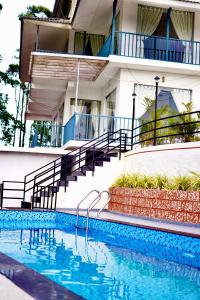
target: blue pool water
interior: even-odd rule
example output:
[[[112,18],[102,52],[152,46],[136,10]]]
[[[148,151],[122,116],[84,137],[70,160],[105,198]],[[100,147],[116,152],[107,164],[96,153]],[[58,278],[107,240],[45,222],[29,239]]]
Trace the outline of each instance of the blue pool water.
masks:
[[[200,239],[147,229],[98,220],[90,219],[89,226],[89,233],[87,238],[84,230],[75,231],[75,216],[56,212],[0,211],[0,252],[4,253],[86,299],[97,300],[140,300],[171,300],[195,300],[200,299]],[[79,226],[85,227],[85,218],[80,217]]]
[[[72,226],[61,226],[52,222],[38,225],[23,223],[5,222],[0,225],[0,251],[42,274],[52,280],[87,299],[96,300],[152,300],[200,300],[200,273],[199,269],[167,260],[157,258],[151,255],[151,250],[147,251],[139,251],[130,246],[124,247],[126,238],[122,238],[121,243],[119,237],[115,233],[106,235],[101,232],[95,231],[91,231],[87,237],[84,230],[79,230],[76,232]],[[194,253],[184,253],[183,257],[194,259]],[[160,253],[165,250],[160,244]],[[194,239],[194,243],[198,243],[198,239]]]

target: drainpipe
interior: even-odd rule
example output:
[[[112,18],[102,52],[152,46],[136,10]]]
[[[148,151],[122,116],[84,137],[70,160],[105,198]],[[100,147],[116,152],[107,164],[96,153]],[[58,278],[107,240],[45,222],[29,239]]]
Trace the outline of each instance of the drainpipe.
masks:
[[[115,25],[116,22],[115,17],[116,19],[116,15],[117,1],[119,0],[114,0],[113,5],[113,10],[112,23],[112,27],[111,38],[110,53],[108,54],[114,54],[114,49],[115,33],[115,27],[116,23]]]
[[[168,58],[169,54],[169,42],[170,26],[170,18],[172,10],[171,6],[167,11],[166,27],[166,61],[168,61],[169,57]]]

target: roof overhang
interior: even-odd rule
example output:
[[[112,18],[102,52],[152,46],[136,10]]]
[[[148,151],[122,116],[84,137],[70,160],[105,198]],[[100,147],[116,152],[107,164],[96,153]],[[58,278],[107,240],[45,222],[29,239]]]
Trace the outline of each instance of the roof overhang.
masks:
[[[72,55],[50,54],[34,52],[31,55],[31,60],[29,68],[29,73],[31,80],[30,100],[29,101],[26,115],[26,119],[37,120],[54,120],[59,109],[64,100],[69,80],[77,82],[78,78],[82,81],[95,81],[106,66],[110,60],[106,58]]]
[[[69,25],[67,20],[49,18],[51,19],[28,17],[21,19],[21,32],[20,55],[20,80],[23,82],[29,82],[30,78],[28,74],[28,69],[30,60],[31,52],[36,51],[36,47],[45,51],[45,50],[62,52],[62,51],[66,51],[66,41],[68,38],[69,29],[72,27]]]
[[[65,54],[52,54],[33,52],[31,56],[31,60],[29,68],[29,72],[32,78],[44,78],[64,80],[71,81],[77,81],[78,67],[79,69],[79,79],[83,81],[95,81],[98,77],[107,64],[109,60],[108,58],[97,57],[91,56],[85,56]]]

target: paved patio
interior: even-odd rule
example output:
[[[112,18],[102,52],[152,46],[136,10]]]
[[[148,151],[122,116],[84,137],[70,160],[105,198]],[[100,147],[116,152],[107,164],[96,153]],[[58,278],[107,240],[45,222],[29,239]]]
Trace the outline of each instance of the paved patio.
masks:
[[[32,297],[25,292],[8,279],[2,275],[0,273],[0,299],[5,300],[33,300],[36,299]]]

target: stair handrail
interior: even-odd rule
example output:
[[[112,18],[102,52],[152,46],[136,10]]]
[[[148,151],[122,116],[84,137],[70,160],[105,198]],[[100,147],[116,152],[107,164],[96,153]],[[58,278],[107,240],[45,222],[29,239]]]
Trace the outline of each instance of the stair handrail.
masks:
[[[84,145],[77,149],[70,152],[64,156],[64,160],[61,161],[61,157],[52,162],[46,165],[46,169],[39,173],[34,176],[32,180],[27,181],[25,184],[24,190],[24,194],[29,191],[33,189],[33,196],[41,191],[40,190],[39,186],[46,182],[47,187],[51,185],[57,185],[61,179],[58,175],[62,173],[62,163],[66,164],[67,163],[70,168],[77,166],[77,168],[72,170],[75,171],[80,170],[80,163],[87,158],[87,150],[95,149],[100,152],[105,152],[96,156],[93,155],[92,162],[98,157],[101,157],[107,153],[116,149],[119,149],[119,154],[120,152],[119,158],[121,158],[121,152],[123,151],[126,144],[127,134],[128,130],[121,129],[114,132],[108,132]],[[69,156],[70,153],[74,153],[76,155]],[[32,183],[31,186],[25,186],[29,183]],[[60,178],[56,178],[57,175]],[[87,147],[84,146],[87,145]],[[52,172],[52,174],[49,173]],[[73,156],[73,161],[72,159]]]
[[[97,214],[97,217],[99,217],[101,213],[105,208],[108,204],[111,198],[110,192],[106,191],[103,191],[108,193],[108,199],[105,205],[100,209],[99,210]]]
[[[98,150],[102,150],[108,148],[108,146],[114,142],[119,140],[119,136],[118,138],[114,138],[111,140],[110,141],[110,137],[113,137],[115,134],[120,133],[120,138],[123,130],[121,129],[117,131],[112,133],[108,132],[102,136],[101,135],[101,140],[97,141],[94,143],[95,140],[100,139],[98,138],[90,142],[93,145],[98,146],[107,141],[107,144],[100,148],[101,149],[97,148]],[[55,165],[55,164],[51,167],[36,175],[35,175],[33,180],[31,180],[32,182],[35,178],[35,183],[37,179],[45,174],[54,170],[54,168],[57,168],[61,166],[61,162],[59,163]],[[91,149],[91,147],[80,147],[80,148],[75,150],[69,153],[76,152],[76,155],[73,157],[75,158],[82,155],[83,154],[89,149]],[[50,176],[43,180],[37,183],[37,185],[40,185],[45,181],[51,178],[52,177],[50,174]],[[64,161],[66,164],[66,162],[71,161],[71,157],[66,157]],[[55,175],[57,175],[61,172],[59,171],[54,174]],[[28,189],[25,189],[25,192],[31,189],[32,189],[32,187]],[[54,161],[54,163],[59,160],[60,159],[58,159]],[[76,161],[72,166],[78,163]],[[82,158],[81,161],[82,161],[86,158]],[[114,150],[117,147],[113,147]],[[121,148],[121,144],[120,142],[120,146]],[[45,165],[48,166],[49,164]],[[121,137],[120,140],[121,142]]]
[[[85,149],[85,145],[86,146],[90,144],[92,144],[97,140],[103,137],[103,136],[107,136],[108,134],[108,132],[105,133],[100,136],[96,138],[91,141],[89,141],[87,142],[78,149],[73,150],[62,156],[62,157],[66,157],[72,153],[76,152],[78,150],[83,149],[81,148]],[[54,160],[46,164],[46,165],[39,168],[25,175],[25,177],[26,177],[33,174],[38,171],[51,164],[54,163],[60,159],[61,158],[58,158]],[[117,134],[118,132],[122,130],[123,129],[120,129],[114,132],[109,132],[110,135]]]
[[[76,210],[76,223],[75,227],[78,228],[78,225],[79,211],[80,206],[89,196],[90,195],[95,192],[99,195],[95,198],[95,199],[99,196],[100,192],[99,194],[99,191],[94,189],[95,190],[91,190],[78,204]]]
[[[86,227],[86,231],[88,231],[89,223],[90,212],[101,199],[101,197],[103,193],[107,193],[109,197],[109,192],[105,190],[103,190],[103,192],[102,190],[100,194],[99,192],[99,195],[88,205],[87,210],[87,216]]]

